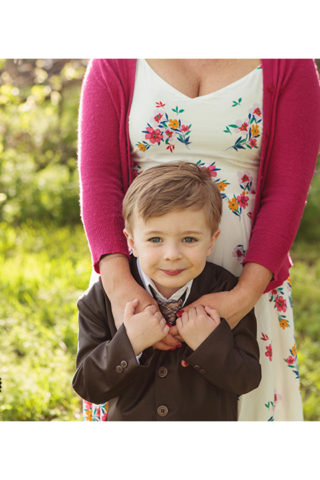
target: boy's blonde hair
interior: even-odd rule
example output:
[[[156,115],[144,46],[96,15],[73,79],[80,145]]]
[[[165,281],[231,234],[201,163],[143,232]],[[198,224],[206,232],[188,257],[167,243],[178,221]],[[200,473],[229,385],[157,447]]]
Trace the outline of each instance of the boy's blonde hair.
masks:
[[[158,217],[175,210],[183,210],[187,208],[199,209],[204,208],[207,214],[208,224],[213,234],[218,228],[220,222],[222,211],[222,199],[218,188],[212,180],[209,172],[207,168],[201,167],[192,163],[180,161],[168,164],[161,165],[147,169],[136,177],[130,186],[123,200],[123,217],[125,221],[125,226],[127,230],[132,232],[132,218],[134,212],[141,217],[145,221],[153,217]]]

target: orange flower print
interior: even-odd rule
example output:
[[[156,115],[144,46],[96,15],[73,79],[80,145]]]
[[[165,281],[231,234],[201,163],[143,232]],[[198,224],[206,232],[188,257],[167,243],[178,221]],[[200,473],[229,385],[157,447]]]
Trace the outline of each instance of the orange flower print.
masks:
[[[169,127],[173,129],[177,129],[179,128],[179,124],[178,120],[174,119],[169,119]]]
[[[295,344],[294,344],[291,350],[292,354],[292,355],[296,356],[297,355],[296,346]]]
[[[239,204],[236,198],[232,198],[234,199],[228,200],[228,205],[230,210],[231,209],[232,211],[236,211],[238,209],[239,205]]]
[[[145,145],[140,142],[137,144],[137,145],[140,151],[144,152],[147,149]]]
[[[223,181],[219,181],[221,182],[217,183],[217,186],[220,192],[226,191],[225,190],[225,188],[229,185],[225,182]]]
[[[280,325],[280,326],[283,330],[289,327],[288,320],[285,318],[283,318],[279,321]]]
[[[251,135],[254,137],[258,136],[260,132],[259,131],[259,126],[255,124],[254,123],[251,127]]]
[[[90,409],[91,410],[87,409],[89,410],[85,410],[85,416],[87,421],[92,421],[92,410]]]

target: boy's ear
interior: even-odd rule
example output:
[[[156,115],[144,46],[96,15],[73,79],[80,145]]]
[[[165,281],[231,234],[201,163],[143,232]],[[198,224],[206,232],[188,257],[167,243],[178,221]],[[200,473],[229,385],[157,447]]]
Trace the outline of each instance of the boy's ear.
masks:
[[[212,235],[210,245],[207,256],[209,256],[211,253],[213,249],[215,243],[221,232],[220,228],[219,230],[218,228],[217,231]]]
[[[134,239],[132,235],[128,230],[124,229],[123,232],[127,240],[128,247],[131,252],[132,252],[134,256],[137,256],[135,252],[135,248]]]

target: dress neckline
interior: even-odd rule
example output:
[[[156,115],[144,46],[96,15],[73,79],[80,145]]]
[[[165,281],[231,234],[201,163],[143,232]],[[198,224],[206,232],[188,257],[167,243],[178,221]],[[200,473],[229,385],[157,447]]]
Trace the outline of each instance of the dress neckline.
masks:
[[[262,70],[261,63],[251,71],[245,75],[240,78],[221,88],[217,90],[204,95],[193,97],[186,95],[174,87],[154,71],[153,69],[145,59],[140,59],[146,68],[149,69],[156,78],[173,91],[180,96],[186,100],[194,102],[197,101],[207,99],[211,97],[217,96],[230,88],[242,82],[252,75],[257,71]]]

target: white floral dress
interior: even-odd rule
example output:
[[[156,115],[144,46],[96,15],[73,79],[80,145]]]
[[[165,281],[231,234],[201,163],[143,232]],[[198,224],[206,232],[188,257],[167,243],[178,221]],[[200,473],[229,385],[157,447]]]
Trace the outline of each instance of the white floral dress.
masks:
[[[220,226],[221,233],[208,260],[223,266],[237,276],[241,274],[242,266],[241,262],[246,253],[250,235],[252,210],[254,205],[256,182],[258,172],[263,124],[262,97],[262,71],[260,66],[240,79],[217,91],[200,97],[191,98],[181,93],[156,74],[145,60],[138,60],[137,65],[134,94],[129,117],[129,132],[135,166],[138,172],[165,162],[182,160],[192,162],[209,169],[213,181],[218,185],[223,201],[223,212]],[[283,285],[261,297],[255,307],[257,322],[257,337],[260,348],[260,361],[262,369],[262,379],[259,388],[239,398],[239,420],[302,420],[303,418],[293,320],[290,278]],[[107,405],[95,406],[85,402],[84,419],[106,419]]]

